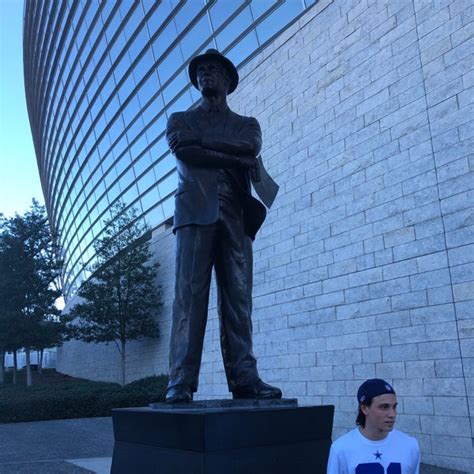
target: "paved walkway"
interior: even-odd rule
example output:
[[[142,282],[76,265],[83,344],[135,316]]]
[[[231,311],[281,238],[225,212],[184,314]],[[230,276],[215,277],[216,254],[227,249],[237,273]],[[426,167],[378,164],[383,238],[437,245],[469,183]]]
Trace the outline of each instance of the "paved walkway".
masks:
[[[99,418],[77,419],[9,424],[0,424],[0,474],[109,474],[114,441],[111,417]],[[442,469],[431,466],[422,465],[421,474],[459,474],[459,471]]]
[[[95,418],[7,424],[0,424],[0,474],[53,474],[58,473],[85,474],[92,473],[109,474],[114,440],[111,417],[105,418]]]

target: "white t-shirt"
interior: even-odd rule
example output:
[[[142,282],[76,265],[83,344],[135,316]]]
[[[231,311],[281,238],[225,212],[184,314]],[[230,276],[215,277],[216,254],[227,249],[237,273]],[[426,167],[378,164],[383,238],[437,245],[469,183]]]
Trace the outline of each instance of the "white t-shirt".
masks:
[[[358,427],[337,439],[331,446],[327,470],[327,474],[419,474],[420,454],[417,440],[397,430],[390,431],[386,438],[380,441],[372,441],[362,435]]]

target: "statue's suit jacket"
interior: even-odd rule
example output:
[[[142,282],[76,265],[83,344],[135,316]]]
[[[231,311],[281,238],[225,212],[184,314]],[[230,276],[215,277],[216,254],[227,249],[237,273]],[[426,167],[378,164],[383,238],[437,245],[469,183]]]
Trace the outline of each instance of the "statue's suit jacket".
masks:
[[[174,229],[188,225],[205,225],[215,223],[219,217],[219,170],[225,169],[225,175],[231,182],[232,188],[238,195],[235,199],[240,199],[244,210],[244,223],[246,232],[253,240],[265,217],[266,209],[259,201],[251,196],[249,173],[237,164],[239,156],[257,156],[261,148],[261,130],[256,118],[240,116],[229,109],[223,114],[223,122],[216,127],[208,127],[208,113],[200,107],[189,111],[173,113],[168,120],[167,137],[179,130],[189,130],[202,139],[202,146],[194,148],[194,152],[182,153],[176,151],[179,182],[175,197]]]

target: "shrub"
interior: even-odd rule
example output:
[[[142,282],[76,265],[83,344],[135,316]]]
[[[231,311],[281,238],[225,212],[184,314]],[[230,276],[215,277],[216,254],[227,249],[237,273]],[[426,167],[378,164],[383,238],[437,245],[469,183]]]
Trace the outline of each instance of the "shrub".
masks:
[[[40,385],[30,387],[6,385],[0,387],[0,422],[3,423],[89,417],[110,416],[113,408],[137,406],[146,406],[150,403],[164,401],[167,380],[167,376],[161,375],[140,380],[121,387],[119,384],[87,381],[64,382],[60,383]]]

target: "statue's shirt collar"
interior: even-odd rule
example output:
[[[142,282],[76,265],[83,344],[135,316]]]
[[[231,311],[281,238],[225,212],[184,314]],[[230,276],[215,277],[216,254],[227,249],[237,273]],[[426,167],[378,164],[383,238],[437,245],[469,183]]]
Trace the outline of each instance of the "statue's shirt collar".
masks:
[[[200,105],[199,106],[203,111],[208,112],[227,112],[229,109],[227,104],[225,103],[216,104],[212,104],[206,101],[202,101]]]

